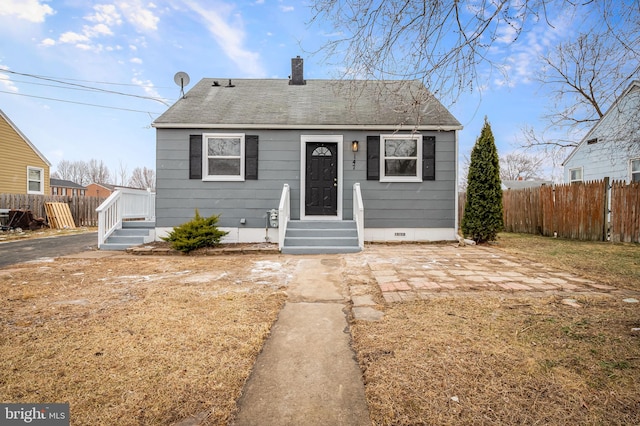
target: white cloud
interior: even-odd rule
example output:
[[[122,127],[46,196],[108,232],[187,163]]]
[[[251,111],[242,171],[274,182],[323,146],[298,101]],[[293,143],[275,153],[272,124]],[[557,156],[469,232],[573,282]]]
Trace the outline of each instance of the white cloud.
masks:
[[[69,31],[64,33],[60,36],[59,41],[61,43],[68,43],[73,44],[71,43],[88,42],[90,38],[85,35]]]
[[[131,81],[135,84],[141,87],[147,96],[153,97],[158,99],[166,103],[168,101],[163,98],[158,92],[150,80],[143,80],[136,78],[138,77],[133,77]]]
[[[136,64],[141,64],[143,63],[142,59],[135,57],[131,59],[130,58],[130,62]]]
[[[85,19],[91,22],[102,24],[109,26],[118,26],[122,24],[121,16],[118,12],[114,4],[107,5],[105,4],[94,5],[95,14],[87,16],[86,15]]]
[[[281,11],[286,13],[288,12],[292,12],[294,11],[294,7],[292,6],[288,6],[280,5],[279,7]]]
[[[90,38],[94,38],[99,36],[112,35],[114,34],[107,25],[103,24],[98,24],[94,26],[83,26],[83,33]]]
[[[9,75],[5,73],[0,73],[0,87],[2,87],[7,90],[15,93],[19,92],[18,88],[17,87],[12,80],[11,80]],[[9,67],[2,65],[0,65],[0,69],[5,70],[9,70]]]
[[[2,0],[0,3],[0,16],[16,16],[21,19],[36,23],[44,22],[47,15],[53,15],[55,12],[48,4],[41,4],[39,0]]]
[[[204,7],[194,1],[188,0],[184,2],[190,9],[199,15],[213,36],[218,45],[223,51],[227,57],[243,70],[248,70],[249,75],[255,77],[260,77],[265,75],[258,53],[250,51],[243,45],[245,36],[243,25],[240,17],[236,15],[234,22],[227,22],[233,9],[232,5],[224,4],[220,4],[221,7],[214,9]]]
[[[155,9],[156,7],[152,2],[144,6],[140,0],[128,0],[126,1],[121,1],[117,3],[121,11],[129,23],[130,23],[139,31],[143,31],[156,30],[159,19],[151,9]]]
[[[47,39],[42,40],[40,44],[42,46],[49,47],[47,46],[52,46],[56,44],[56,41],[50,38],[45,38]]]
[[[129,49],[133,51],[137,51],[138,47],[137,49],[137,46],[130,44],[129,47]]]

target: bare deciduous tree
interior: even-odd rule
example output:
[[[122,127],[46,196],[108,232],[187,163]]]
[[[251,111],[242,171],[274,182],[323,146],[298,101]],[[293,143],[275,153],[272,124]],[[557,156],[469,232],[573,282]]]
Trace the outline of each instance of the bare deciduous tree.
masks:
[[[102,160],[91,159],[87,164],[88,170],[88,176],[91,183],[110,183],[110,173],[108,169]]]
[[[313,21],[332,22],[336,36],[321,48],[329,59],[342,66],[345,77],[381,79],[420,79],[438,98],[455,100],[460,93],[478,86],[479,66],[489,65],[505,73],[508,69],[490,53],[496,41],[505,44],[516,44],[522,34],[538,24],[553,27],[557,12],[562,11],[564,16],[573,16],[580,20],[585,33],[614,33],[620,49],[632,51],[637,48],[637,33],[626,28],[637,28],[640,21],[640,7],[637,0],[608,0],[577,2],[570,0],[487,0],[465,1],[371,0],[312,0]]]
[[[500,157],[500,176],[502,180],[525,180],[540,179],[543,174],[543,168],[544,160],[542,156],[530,154],[526,154],[521,152],[513,152]]]
[[[119,165],[115,173],[115,177],[116,176],[118,180],[116,184],[121,186],[125,186],[128,184],[129,180],[128,172],[126,164],[124,164],[120,159],[119,164]]]
[[[138,167],[133,170],[131,178],[128,185],[134,188],[149,189],[155,190],[155,171],[146,167],[142,168]]]
[[[83,161],[75,161],[61,160],[56,167],[56,171],[52,175],[53,178],[68,180],[84,186],[90,183],[88,173],[88,169],[87,164]]]
[[[545,90],[549,91],[553,104],[549,106],[549,113],[541,118],[547,123],[545,130],[536,130],[529,126],[523,127],[524,148],[533,148],[556,152],[577,146],[584,134],[601,118],[616,99],[640,73],[640,51],[635,47],[640,41],[639,22],[625,30],[625,39],[636,39],[636,43],[629,48],[625,48],[620,34],[606,33],[591,33],[579,35],[575,40],[559,44],[549,54],[539,57],[544,66],[537,74],[537,79]],[[634,133],[632,122],[616,129],[622,134],[611,136],[620,139],[625,139],[624,133]]]

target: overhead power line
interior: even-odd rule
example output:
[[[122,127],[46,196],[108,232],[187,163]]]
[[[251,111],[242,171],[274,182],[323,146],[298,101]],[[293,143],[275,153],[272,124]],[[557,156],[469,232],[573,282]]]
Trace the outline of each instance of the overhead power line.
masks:
[[[108,106],[88,103],[58,99],[54,98],[31,95],[0,90],[0,93],[5,93],[13,95],[47,100],[68,103],[102,108],[142,113],[158,115],[162,113],[139,110],[117,107]]]
[[[83,90],[100,92],[120,95],[123,96],[133,97],[142,99],[151,100],[161,103],[166,106],[170,106],[165,99],[148,96],[138,95],[100,88],[64,81],[63,79],[18,72],[6,69],[0,69],[0,72],[2,72],[48,81],[74,87],[56,86],[52,87],[56,87],[68,89]],[[116,83],[92,82],[98,84],[118,84]],[[133,85],[130,86],[144,87],[145,86]],[[29,83],[33,85],[37,83]],[[146,87],[152,87],[151,85]],[[9,91],[4,93],[10,93]]]

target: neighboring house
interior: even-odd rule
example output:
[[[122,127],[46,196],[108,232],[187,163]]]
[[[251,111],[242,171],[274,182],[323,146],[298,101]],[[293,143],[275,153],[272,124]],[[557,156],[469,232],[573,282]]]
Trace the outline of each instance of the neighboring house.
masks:
[[[157,130],[156,236],[163,236],[174,227],[192,219],[197,208],[202,216],[220,215],[219,226],[230,232],[225,241],[256,242],[275,239],[269,225],[270,211],[278,208],[285,183],[290,187],[291,219],[297,221],[347,221],[353,219],[353,184],[360,183],[364,207],[364,240],[369,241],[420,241],[453,240],[457,239],[457,131],[463,127],[419,81],[368,81],[304,80],[302,58],[293,58],[291,79],[203,79],[152,124]]]
[[[611,107],[586,135],[564,162],[564,181],[569,183],[587,181],[598,180],[608,177],[612,180],[622,180],[627,182],[640,181],[640,81],[636,80],[619,96]]]
[[[51,195],[72,196],[85,196],[86,188],[72,181],[60,179],[50,178]]]
[[[0,193],[23,194],[35,194],[42,195],[49,194],[49,178],[51,164],[35,146],[0,109]]]
[[[543,186],[549,186],[553,185],[553,181],[543,180],[503,180],[501,183],[501,188],[504,190],[515,190],[531,188],[535,188]]]
[[[92,184],[87,185],[85,195],[89,197],[97,197],[106,198],[110,196],[112,192],[116,189],[116,186],[109,184],[90,183]]]

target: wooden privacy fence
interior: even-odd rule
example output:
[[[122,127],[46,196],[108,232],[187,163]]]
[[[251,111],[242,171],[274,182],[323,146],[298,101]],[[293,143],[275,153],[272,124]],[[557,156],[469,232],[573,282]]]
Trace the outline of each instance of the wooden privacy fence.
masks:
[[[503,213],[506,232],[537,234],[580,240],[626,242],[640,243],[640,183],[636,182],[630,184],[614,181],[610,186],[608,178],[603,180],[576,184],[567,184],[503,191]],[[461,193],[459,201],[459,217],[462,218],[467,194]]]
[[[106,199],[101,197],[65,196],[42,195],[8,194],[0,194],[0,209],[30,209],[34,217],[39,217],[46,218],[45,202],[67,203],[76,226],[83,226],[94,227],[98,225],[98,216],[95,209]]]

